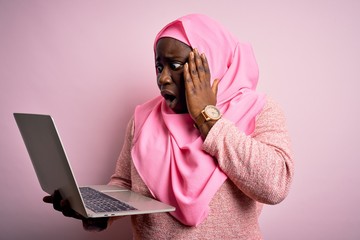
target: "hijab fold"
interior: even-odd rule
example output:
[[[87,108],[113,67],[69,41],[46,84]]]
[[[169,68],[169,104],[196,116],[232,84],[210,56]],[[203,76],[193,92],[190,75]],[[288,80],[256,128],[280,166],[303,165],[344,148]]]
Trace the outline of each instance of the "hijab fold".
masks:
[[[193,127],[193,121],[189,114],[176,114],[169,109],[163,97],[159,96],[137,107],[134,114],[135,128],[132,152],[132,156],[136,169],[154,197],[176,207],[176,211],[170,213],[183,224],[195,227],[205,220],[209,213],[209,204],[212,198],[227,178],[226,174],[218,167],[214,158],[202,150],[203,141],[198,130]],[[255,91],[258,79],[258,68],[250,45],[240,42],[229,32],[209,17],[199,14],[189,14],[170,23],[161,30],[155,38],[154,51],[158,40],[163,37],[171,37],[183,42],[191,47],[196,48],[207,56],[212,79],[220,79],[217,98],[217,106],[225,118],[235,123],[238,129],[248,135],[252,133],[255,127],[255,118],[262,109],[265,103],[265,97]]]

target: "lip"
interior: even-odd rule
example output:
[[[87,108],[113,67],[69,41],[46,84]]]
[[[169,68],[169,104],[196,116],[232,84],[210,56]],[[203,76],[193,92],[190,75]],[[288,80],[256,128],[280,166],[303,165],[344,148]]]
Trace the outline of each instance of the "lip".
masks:
[[[162,96],[170,95],[175,96],[177,95],[174,93],[175,92],[167,88],[163,88],[165,89],[161,89],[161,91],[160,91]]]

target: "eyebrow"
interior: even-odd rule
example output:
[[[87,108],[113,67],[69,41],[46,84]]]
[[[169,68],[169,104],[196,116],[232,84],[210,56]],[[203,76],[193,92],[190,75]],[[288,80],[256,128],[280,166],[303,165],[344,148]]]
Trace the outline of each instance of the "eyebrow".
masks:
[[[179,56],[167,55],[169,56],[166,56],[162,57],[158,56],[154,59],[157,61],[160,61],[160,58],[162,58],[166,61],[172,61],[187,62],[189,57],[188,56],[184,57],[183,56]]]

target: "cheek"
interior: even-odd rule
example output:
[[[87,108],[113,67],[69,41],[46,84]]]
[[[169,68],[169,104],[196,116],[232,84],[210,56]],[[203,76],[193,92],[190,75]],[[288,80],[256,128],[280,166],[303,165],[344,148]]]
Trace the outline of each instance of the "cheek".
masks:
[[[156,83],[159,89],[160,89],[161,83],[160,85],[159,78],[159,74],[157,74],[156,77]]]
[[[183,74],[181,73],[182,74],[177,74],[173,79],[178,89],[180,94],[183,95],[184,95],[185,91],[185,84]]]

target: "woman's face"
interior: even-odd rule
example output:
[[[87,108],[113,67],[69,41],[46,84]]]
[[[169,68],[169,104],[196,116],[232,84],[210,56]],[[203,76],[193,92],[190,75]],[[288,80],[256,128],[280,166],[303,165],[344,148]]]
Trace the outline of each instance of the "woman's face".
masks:
[[[157,75],[157,83],[160,90],[161,94],[164,98],[168,107],[176,113],[186,113],[187,109],[183,72],[184,65],[188,60],[189,55],[192,50],[189,46],[175,39],[169,37],[165,37],[158,40],[156,47],[155,58],[155,63]]]

